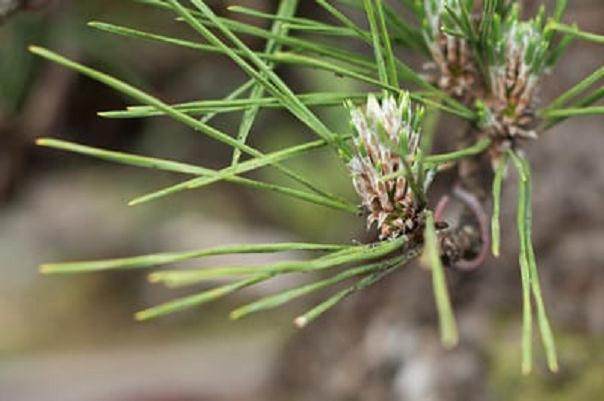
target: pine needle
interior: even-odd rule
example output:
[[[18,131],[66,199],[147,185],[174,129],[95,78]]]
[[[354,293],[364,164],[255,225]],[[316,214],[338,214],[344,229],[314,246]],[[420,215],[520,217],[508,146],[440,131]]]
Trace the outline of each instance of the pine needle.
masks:
[[[519,177],[518,187],[517,220],[518,235],[520,244],[519,261],[521,275],[523,307],[522,351],[522,360],[521,369],[523,374],[529,374],[532,369],[532,317],[531,294],[531,277],[528,253],[527,232],[526,228],[527,198],[527,184],[528,179],[521,158],[512,151],[507,152],[516,167]]]
[[[433,290],[439,318],[441,340],[444,346],[448,348],[454,347],[458,344],[459,338],[457,326],[453,312],[447,286],[444,269],[441,259],[440,249],[434,223],[434,218],[432,212],[426,212],[426,226],[424,234],[425,248],[422,257],[422,263],[430,269],[432,274]]]
[[[210,256],[237,254],[286,252],[284,251],[339,251],[349,249],[348,245],[313,244],[305,243],[272,243],[268,244],[243,244],[222,246],[211,248],[189,251],[160,253],[137,256],[133,257],[102,260],[49,264],[43,264],[40,268],[41,272],[46,274],[91,272],[120,269],[142,269]]]
[[[499,162],[494,175],[492,192],[493,202],[493,211],[491,221],[492,243],[492,252],[495,257],[499,257],[500,253],[500,220],[501,198],[502,185],[504,176],[507,168],[507,156],[504,155]]]
[[[178,312],[216,300],[230,294],[268,279],[271,275],[257,275],[252,277],[219,287],[193,295],[177,299],[136,313],[134,318],[139,321],[143,321]]]

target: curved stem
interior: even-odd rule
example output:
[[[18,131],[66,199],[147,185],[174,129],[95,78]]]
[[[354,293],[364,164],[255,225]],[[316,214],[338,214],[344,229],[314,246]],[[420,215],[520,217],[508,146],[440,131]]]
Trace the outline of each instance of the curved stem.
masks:
[[[463,259],[455,263],[454,266],[458,269],[466,271],[474,270],[483,264],[489,251],[490,247],[489,219],[480,202],[476,196],[470,192],[463,189],[461,185],[455,185],[453,192],[454,196],[462,202],[472,213],[478,224],[481,242],[481,247],[476,257],[470,260]]]

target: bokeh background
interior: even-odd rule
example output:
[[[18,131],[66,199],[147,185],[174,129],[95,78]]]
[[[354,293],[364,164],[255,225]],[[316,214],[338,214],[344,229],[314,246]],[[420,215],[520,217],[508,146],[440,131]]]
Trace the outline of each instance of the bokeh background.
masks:
[[[118,76],[170,102],[222,97],[246,78],[227,58],[116,37],[87,28],[86,21],[99,20],[191,37],[191,32],[164,13],[127,0],[54,1],[37,11],[16,13],[0,26],[0,400],[21,401],[356,400],[601,400],[604,389],[604,130],[602,118],[583,117],[560,125],[528,148],[535,167],[535,240],[546,298],[558,338],[562,369],[556,376],[539,369],[529,378],[519,375],[520,297],[514,226],[514,187],[512,178],[504,191],[503,257],[476,273],[450,276],[463,339],[461,347],[448,353],[439,346],[430,284],[425,272],[412,265],[331,312],[310,328],[297,333],[291,326],[291,317],[314,301],[309,299],[275,311],[232,323],[226,313],[240,302],[301,282],[301,276],[265,285],[200,309],[145,323],[135,323],[131,315],[137,310],[188,292],[176,293],[147,283],[143,274],[135,272],[43,277],[36,270],[41,262],[114,257],[233,243],[280,241],[344,242],[364,239],[363,220],[288,199],[222,184],[134,208],[126,207],[127,199],[180,180],[174,175],[123,167],[33,146],[36,137],[52,136],[96,146],[183,160],[218,168],[230,159],[230,150],[166,119],[104,120],[95,112],[125,107],[130,101],[90,80],[32,57],[25,49],[30,43],[43,45]],[[546,78],[541,97],[547,101],[604,63],[603,47],[576,42],[555,72]],[[262,112],[253,131],[252,144],[269,151],[310,137],[304,128],[284,112]],[[353,197],[345,170],[329,152],[319,152],[291,163],[333,190]],[[297,91],[337,89],[358,90],[354,83],[312,70],[278,68]],[[604,8],[600,0],[572,1],[567,18],[589,31],[603,34]],[[336,107],[321,114],[335,128],[348,130],[345,111]],[[455,136],[455,121],[441,122],[438,146],[445,148]],[[221,129],[234,131],[240,116],[233,113],[214,120]],[[250,0],[240,4],[273,11],[277,1]],[[324,19],[311,2],[302,1],[301,14]],[[195,262],[194,266],[242,260],[234,257]],[[269,169],[256,173],[263,178],[279,179]],[[252,38],[249,43],[258,49],[263,43]],[[227,2],[213,1],[222,10]],[[245,261],[262,262],[266,256]]]

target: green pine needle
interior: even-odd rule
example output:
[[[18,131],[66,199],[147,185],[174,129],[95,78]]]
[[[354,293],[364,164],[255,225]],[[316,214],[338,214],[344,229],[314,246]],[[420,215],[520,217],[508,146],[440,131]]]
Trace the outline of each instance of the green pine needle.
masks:
[[[493,180],[493,187],[492,191],[493,201],[493,210],[491,222],[492,240],[492,252],[495,257],[499,257],[500,253],[500,219],[501,197],[502,186],[503,180],[507,166],[507,157],[504,155],[497,166]]]
[[[580,109],[591,106],[593,104],[604,98],[604,85],[570,106],[574,108]],[[543,126],[543,131],[547,130],[573,116],[562,116],[564,117],[553,118],[549,119]]]
[[[479,140],[474,144],[464,149],[448,153],[437,155],[430,155],[425,157],[424,163],[429,164],[438,164],[447,163],[468,157],[480,154],[487,150],[491,144],[492,140],[488,138],[484,138]]]
[[[363,0],[366,14],[369,24],[373,50],[378,72],[379,80],[386,85],[390,85],[390,77],[386,68],[386,63],[384,58],[381,40],[381,35],[378,26],[374,6],[374,0]]]
[[[482,138],[473,145],[461,150],[447,153],[424,156],[423,163],[427,165],[435,165],[449,163],[471,156],[477,155],[482,153],[487,149],[488,149],[492,142],[490,138]],[[400,171],[383,176],[381,180],[389,180],[398,177],[404,176],[407,173],[404,171]]]
[[[600,67],[595,71],[568,90],[561,95],[553,101],[550,104],[545,110],[545,112],[552,109],[556,109],[560,108],[565,105],[571,100],[587,90],[603,78],[604,78],[604,67]]]
[[[256,275],[249,278],[245,279],[193,295],[177,299],[136,313],[134,318],[139,321],[143,321],[178,312],[216,300],[230,294],[268,279],[270,275]]]
[[[69,68],[104,84],[119,92],[131,97],[140,102],[156,108],[164,112],[175,120],[195,130],[203,133],[209,137],[254,156],[262,156],[262,153],[240,142],[228,135],[190,116],[175,109],[167,104],[137,88],[109,75],[85,66],[64,57],[56,53],[40,47],[34,46],[30,46],[29,50],[34,54]],[[315,191],[315,187],[302,177],[286,168],[279,165],[274,166],[293,179]]]
[[[256,266],[225,266],[183,271],[170,271],[153,273],[150,278],[152,282],[173,282],[190,284],[213,279],[263,273],[274,275],[281,274],[317,272],[349,264],[370,261],[386,256],[400,249],[407,241],[406,236],[393,240],[370,245],[348,247],[338,251],[312,260],[296,261],[285,261]]]
[[[267,108],[271,109],[284,107],[277,98],[271,97],[256,98],[234,99],[195,101],[170,105],[175,109],[194,116],[203,115],[214,113],[239,112],[247,110],[251,108]],[[344,92],[340,93],[326,92],[317,92],[313,93],[298,94],[301,101],[308,106],[340,106],[346,101],[351,101],[354,103],[363,103],[367,100],[368,93],[364,93]],[[164,115],[166,114],[152,107],[146,106],[129,106],[126,110],[122,110],[99,112],[98,115],[105,118],[145,118]]]
[[[557,353],[553,334],[549,320],[546,311],[540,286],[540,283],[532,241],[532,212],[531,197],[532,191],[530,166],[525,158],[521,158],[524,171],[527,178],[525,183],[526,187],[525,226],[525,236],[527,257],[529,265],[531,278],[531,288],[536,307],[538,324],[544,348],[549,369],[553,372],[558,371]]]
[[[388,269],[370,274],[363,278],[353,285],[342,290],[317,305],[308,311],[294,319],[294,323],[299,329],[304,327],[344,300],[345,298],[374,284],[397,269],[395,264],[394,266]]]
[[[186,9],[176,0],[168,0],[174,11],[188,23],[191,27],[205,38],[209,43],[222,49],[229,57],[268,91],[281,100],[296,117],[306,124],[319,136],[325,140],[333,139],[333,133],[300,101],[286,84],[247,46],[225,25],[203,1],[197,0],[191,0],[192,4],[199,9],[207,19],[211,21],[226,38],[252,62],[257,69],[228,47],[206,27],[202,24]]]
[[[295,146],[242,162],[234,166],[228,167],[218,171],[214,174],[188,180],[180,183],[136,198],[128,203],[132,206],[137,205],[154,200],[186,190],[197,189],[247,172],[291,158],[328,145],[324,140],[319,140]],[[350,205],[350,211],[356,210],[356,206]]]
[[[580,39],[598,44],[604,44],[604,35],[595,34],[579,30],[576,26],[571,26],[553,21],[549,22],[547,28],[549,30],[556,31],[568,34],[576,37]]]
[[[600,115],[604,114],[604,106],[594,106],[592,107],[575,108],[557,109],[548,110],[543,113],[544,118],[553,119],[567,117],[587,116],[592,115]]]
[[[526,211],[527,185],[526,185],[528,178],[521,159],[512,151],[508,151],[509,154],[517,170],[519,177],[518,187],[517,222],[519,240],[520,244],[519,261],[521,274],[523,315],[522,344],[522,362],[521,367],[523,374],[529,374],[532,369],[532,317],[531,294],[531,278],[529,262],[527,252]]]
[[[211,169],[175,161],[106,150],[50,138],[40,138],[35,143],[41,146],[64,150],[121,164],[199,176],[217,176],[218,172]],[[351,204],[332,197],[328,197],[293,188],[258,181],[237,176],[232,176],[223,178],[228,182],[245,186],[254,189],[260,189],[284,195],[318,205],[352,213],[357,213],[357,208]]]
[[[252,129],[252,127],[260,109],[258,106],[252,106],[244,112],[238,131],[237,138],[240,142],[245,143]],[[286,18],[291,17],[295,14],[298,4],[298,0],[284,0],[280,5],[276,16]],[[277,35],[287,35],[288,30],[280,20],[276,20],[273,24],[271,32]],[[265,54],[271,54],[281,49],[281,45],[276,43],[275,39],[269,39],[266,44],[265,49]],[[249,99],[253,100],[262,98],[264,94],[264,87],[260,84],[256,84],[252,90]],[[238,163],[241,156],[241,151],[234,148],[231,165],[234,166]],[[267,68],[275,68],[275,63],[268,63]]]
[[[360,275],[375,273],[403,263],[408,258],[405,256],[400,256],[389,260],[370,264],[345,270],[345,271],[327,279],[316,281],[312,283],[267,297],[236,309],[229,315],[234,319],[238,319],[254,313],[275,308],[300,297]]]
[[[210,256],[237,254],[286,252],[287,251],[341,251],[351,248],[347,245],[316,244],[302,243],[273,243],[269,244],[252,244],[230,245],[191,251],[160,253],[124,258],[90,261],[49,264],[40,265],[40,271],[45,274],[93,272],[120,269],[142,269]]]
[[[523,346],[523,362],[522,369],[524,373],[530,373],[532,357],[531,344],[532,339],[531,328],[532,324],[530,300],[530,293],[532,293],[536,307],[538,324],[548,364],[549,369],[554,372],[558,370],[557,354],[552,330],[546,312],[542,295],[531,236],[532,215],[531,206],[531,176],[529,164],[524,158],[511,151],[509,153],[519,173],[518,222],[518,230],[520,242],[520,261],[522,274],[524,315]]]
[[[432,212],[426,212],[426,225],[424,233],[425,248],[422,258],[422,263],[430,269],[432,274],[433,288],[439,319],[441,338],[443,345],[448,348],[455,347],[459,341],[458,331],[447,287],[444,269],[441,259],[440,249],[434,223],[434,218]]]

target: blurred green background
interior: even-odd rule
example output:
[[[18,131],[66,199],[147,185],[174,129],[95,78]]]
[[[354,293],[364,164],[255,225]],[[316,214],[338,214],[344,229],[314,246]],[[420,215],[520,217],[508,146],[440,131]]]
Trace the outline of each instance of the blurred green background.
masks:
[[[230,150],[168,120],[103,120],[95,112],[125,107],[129,101],[94,82],[32,57],[25,49],[30,44],[43,45],[118,76],[170,102],[220,98],[246,80],[244,74],[226,58],[116,37],[87,28],[86,21],[99,20],[189,37],[195,37],[165,13],[124,0],[55,1],[36,12],[19,12],[0,25],[0,336],[0,400],[22,401],[27,400],[250,400],[263,399],[486,400],[600,400],[604,391],[604,223],[600,208],[604,203],[603,120],[587,118],[560,126],[529,151],[536,165],[536,235],[546,289],[560,340],[563,370],[557,377],[539,373],[524,379],[518,374],[518,303],[513,226],[504,235],[506,259],[490,263],[495,273],[470,278],[488,289],[474,294],[472,303],[460,303],[468,320],[470,350],[481,357],[471,367],[455,362],[452,369],[479,371],[469,383],[439,378],[416,391],[414,386],[435,376],[436,369],[421,371],[422,355],[405,357],[413,385],[407,388],[402,363],[397,377],[379,371],[368,381],[380,383],[387,395],[371,397],[358,392],[350,398],[323,389],[321,374],[309,375],[306,384],[287,391],[288,374],[305,377],[304,364],[298,357],[294,373],[280,372],[293,349],[301,349],[311,359],[315,349],[294,335],[289,319],[304,307],[304,302],[242,321],[230,322],[226,312],[242,301],[301,281],[300,277],[277,281],[203,308],[147,323],[135,323],[132,313],[182,293],[151,285],[137,272],[41,277],[36,268],[42,262],[115,257],[233,243],[283,241],[346,242],[365,239],[363,220],[273,195],[222,184],[134,208],[125,205],[130,198],[180,180],[177,176],[123,167],[33,146],[36,137],[52,136],[96,146],[220,167],[230,159]],[[253,131],[251,144],[268,151],[309,138],[309,132],[285,112],[263,111]],[[563,65],[549,79],[541,97],[549,99],[604,63],[602,47],[575,43]],[[334,155],[326,151],[290,163],[330,189],[354,199],[346,171]],[[278,69],[298,91],[338,89],[358,90],[354,84],[317,71]],[[602,33],[603,6],[599,0],[572,1],[570,15],[586,30]],[[349,130],[344,108],[323,110],[322,115],[336,130]],[[324,363],[325,382],[338,367],[330,361],[343,359],[324,350],[316,358]],[[231,133],[237,127],[239,114],[217,117],[215,124]],[[254,0],[240,3],[272,12],[276,1]],[[302,2],[301,14],[320,18],[311,2]],[[513,191],[508,189],[506,216],[513,220]],[[193,263],[242,262],[240,256]],[[366,330],[341,326],[343,343],[348,333]],[[397,318],[413,327],[414,317],[401,313]],[[417,274],[397,279],[413,284],[422,277]],[[303,336],[320,338],[311,343],[319,347],[321,335],[311,330]],[[429,290],[413,302],[431,303]],[[261,170],[258,176],[279,180],[270,170]],[[245,261],[267,261],[272,256],[245,257]],[[456,386],[471,386],[472,397]],[[215,0],[212,4],[223,10],[225,4]],[[450,125],[442,124],[441,131],[448,132]],[[249,42],[258,49],[263,42]],[[357,380],[353,374],[343,382]]]

